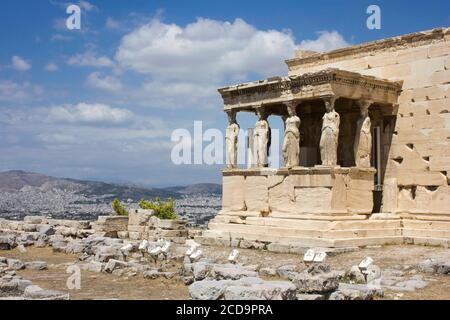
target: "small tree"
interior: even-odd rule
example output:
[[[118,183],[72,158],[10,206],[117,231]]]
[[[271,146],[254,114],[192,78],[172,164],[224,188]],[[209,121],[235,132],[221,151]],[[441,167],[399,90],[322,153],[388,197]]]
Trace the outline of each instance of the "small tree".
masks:
[[[174,206],[174,202],[171,198],[166,201],[162,201],[158,196],[154,201],[141,200],[139,203],[140,208],[148,210],[154,210],[155,212],[156,217],[160,219],[172,220],[179,219],[179,217],[175,211]]]
[[[120,200],[116,198],[112,203],[112,207],[115,212],[120,216],[128,216],[128,212],[125,207],[121,204]]]

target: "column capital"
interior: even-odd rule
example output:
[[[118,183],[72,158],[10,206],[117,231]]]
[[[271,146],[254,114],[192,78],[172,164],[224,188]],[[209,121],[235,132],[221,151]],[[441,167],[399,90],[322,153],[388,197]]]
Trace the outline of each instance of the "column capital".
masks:
[[[332,111],[334,111],[335,102],[339,97],[335,95],[332,95],[324,97],[321,99],[324,101],[326,110]]]
[[[266,109],[264,105],[262,104],[260,104],[255,107],[255,112],[258,117],[262,119],[266,119],[267,118]]]
[[[235,115],[237,114],[237,110],[233,109],[227,109],[229,110],[225,110],[225,113],[228,115]]]
[[[362,111],[363,110],[368,110],[368,109],[374,102],[372,100],[364,99],[360,99],[356,101],[356,103]]]
[[[300,103],[299,102],[298,100],[288,100],[290,101],[286,101],[282,102],[286,107],[292,106],[296,106]]]
[[[225,111],[228,117],[229,122],[230,124],[235,123],[236,123],[236,112],[237,114],[236,110],[230,109]]]
[[[289,101],[283,102],[283,105],[286,106],[288,115],[293,114],[295,115],[296,113],[296,106],[297,106],[299,102],[295,100],[291,100]]]

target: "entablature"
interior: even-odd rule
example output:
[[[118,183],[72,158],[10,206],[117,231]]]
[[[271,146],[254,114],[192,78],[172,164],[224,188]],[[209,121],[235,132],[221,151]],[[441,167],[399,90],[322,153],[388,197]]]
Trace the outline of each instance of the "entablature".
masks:
[[[261,106],[287,103],[293,101],[299,102],[307,100],[324,99],[328,97],[345,98],[356,100],[368,100],[380,104],[395,105],[401,90],[402,83],[387,80],[338,69],[329,68],[318,72],[286,77],[275,77],[253,82],[235,85],[222,88],[218,90],[224,101],[224,107],[225,111],[253,111]]]

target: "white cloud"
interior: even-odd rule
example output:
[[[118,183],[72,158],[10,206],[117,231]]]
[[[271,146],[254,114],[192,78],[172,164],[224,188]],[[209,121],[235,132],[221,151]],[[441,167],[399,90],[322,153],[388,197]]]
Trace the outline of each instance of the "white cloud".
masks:
[[[73,144],[77,143],[77,139],[72,135],[63,134],[59,133],[43,133],[37,135],[36,138],[38,141],[43,142],[49,144]]]
[[[60,34],[53,34],[51,37],[51,41],[69,41],[73,39],[71,36],[68,36]]]
[[[300,44],[300,48],[320,52],[324,52],[345,47],[350,45],[343,37],[343,36],[336,31],[321,31],[317,33],[320,36],[315,40],[303,40]]]
[[[139,106],[157,108],[173,109],[186,108],[199,108],[203,109],[216,107],[220,103],[219,96],[217,92],[217,85],[204,83],[199,83],[184,81],[167,82],[161,81],[149,81],[143,83],[142,86],[136,89],[131,89],[128,93],[127,101],[132,101]]]
[[[13,56],[11,62],[11,67],[16,70],[21,71],[26,71],[30,69],[31,68],[31,64],[22,58],[18,56]]]
[[[304,40],[298,45],[290,31],[266,30],[259,30],[238,17],[233,23],[201,18],[196,21],[185,26],[165,23],[155,19],[136,28],[122,38],[115,55],[117,65],[123,70],[131,70],[147,77],[140,88],[127,90],[126,94],[133,103],[144,106],[166,108],[179,108],[206,107],[216,105],[220,102],[216,89],[223,85],[253,80],[259,78],[287,74],[287,68],[283,60],[293,57],[295,50],[301,46],[316,49],[330,50],[348,45],[344,38],[336,31],[318,33],[318,40]]]
[[[89,2],[84,0],[80,0],[78,5],[79,5],[82,10],[84,9],[84,10],[88,11],[88,12],[93,10],[97,10],[97,8],[96,6]]]
[[[122,85],[119,79],[116,78],[111,76],[102,76],[100,72],[94,72],[90,74],[89,75],[86,82],[88,86],[99,89],[112,92],[117,92],[121,90],[122,89]]]
[[[62,106],[50,108],[48,115],[48,121],[55,123],[91,124],[122,124],[127,122],[133,117],[133,113],[127,109],[113,108],[107,105],[101,104],[96,104],[80,103],[74,106]]]
[[[46,71],[53,72],[58,70],[58,66],[55,63],[51,62],[47,64],[44,68]]]
[[[121,27],[121,23],[120,22],[116,20],[111,17],[108,17],[105,23],[105,27],[108,29],[119,29]]]
[[[73,56],[68,59],[68,64],[71,65],[81,66],[102,67],[110,67],[114,66],[114,63],[108,57],[104,56],[97,56],[94,52],[88,51],[87,52],[79,54],[77,54]]]
[[[35,85],[27,81],[22,83],[13,82],[13,81],[6,80],[4,81],[0,81],[0,101],[21,102],[26,101],[32,99],[39,99],[44,92],[44,88],[39,85]]]
[[[264,76],[277,75],[286,71],[283,60],[294,55],[295,43],[291,33],[273,30],[264,31],[258,30],[241,19],[236,19],[233,23],[200,18],[195,22],[183,27],[174,24],[166,24],[158,20],[154,20],[136,29],[122,38],[121,43],[116,53],[116,59],[124,67],[129,68],[137,72],[162,78],[221,82],[228,76],[232,77],[246,75],[254,73]]]
[[[58,18],[53,20],[53,27],[55,30],[64,31],[68,31],[67,26],[66,21],[67,23],[67,18]]]

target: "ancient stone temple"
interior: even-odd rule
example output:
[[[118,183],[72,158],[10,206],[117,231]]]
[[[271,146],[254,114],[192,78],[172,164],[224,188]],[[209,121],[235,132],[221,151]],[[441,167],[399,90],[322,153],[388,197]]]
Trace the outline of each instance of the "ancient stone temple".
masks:
[[[202,241],[242,247],[267,247],[272,251],[297,252],[309,246],[342,247],[402,243],[449,245],[450,238],[450,28],[415,33],[323,53],[297,51],[293,59],[287,60],[288,75],[219,89],[230,124],[227,133],[228,168],[223,170],[223,208],[204,233]],[[254,113],[256,125],[250,138],[252,148],[252,163],[243,169],[236,165],[238,120],[240,111]],[[270,147],[270,116],[280,116],[286,124],[282,149],[284,164],[281,168],[268,168],[267,157]]]

